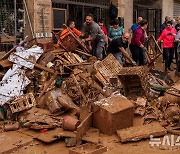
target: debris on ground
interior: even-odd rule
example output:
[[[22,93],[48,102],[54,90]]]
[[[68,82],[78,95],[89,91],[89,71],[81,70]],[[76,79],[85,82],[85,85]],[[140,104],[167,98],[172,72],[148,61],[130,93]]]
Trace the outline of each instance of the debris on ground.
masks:
[[[82,41],[78,38],[70,31],[70,35],[65,40],[60,40],[59,47],[56,46],[51,42],[47,44],[36,44],[28,48],[24,46],[17,46],[8,52],[1,56],[0,65],[0,97],[0,118],[2,131],[12,131],[24,129],[28,129],[38,134],[33,138],[45,143],[49,143],[63,139],[67,147],[74,147],[69,150],[70,153],[92,152],[101,153],[107,151],[107,147],[100,144],[100,133],[111,135],[115,134],[119,136],[121,142],[138,141],[145,138],[149,138],[151,134],[155,137],[164,135],[167,133],[179,133],[174,129],[180,126],[180,90],[168,75],[156,70],[151,70],[146,66],[123,67],[112,54],[107,55],[106,58],[101,61],[90,55],[88,50]],[[133,126],[134,117],[141,117],[143,120],[143,125],[137,127]]]

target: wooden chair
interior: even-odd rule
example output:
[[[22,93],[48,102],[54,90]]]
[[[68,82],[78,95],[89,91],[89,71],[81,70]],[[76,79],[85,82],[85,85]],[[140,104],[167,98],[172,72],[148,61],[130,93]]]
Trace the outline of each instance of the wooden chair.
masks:
[[[153,35],[148,39],[148,50],[145,51],[147,62],[147,66],[149,67],[153,66],[155,61],[162,53],[162,51],[158,44]]]

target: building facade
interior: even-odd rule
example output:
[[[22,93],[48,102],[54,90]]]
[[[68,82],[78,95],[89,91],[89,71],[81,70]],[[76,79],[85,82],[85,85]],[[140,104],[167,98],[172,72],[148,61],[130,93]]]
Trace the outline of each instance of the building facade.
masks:
[[[155,35],[155,37],[158,37],[160,33],[160,26],[164,20],[165,16],[170,16],[174,18],[180,15],[180,0],[122,0],[42,0],[0,0],[0,31],[4,32],[10,36],[19,37],[12,43],[16,44],[18,39],[20,40],[26,35],[30,36],[39,37],[50,37],[51,32],[52,30],[57,31],[61,29],[63,24],[66,23],[67,19],[74,20],[78,29],[81,29],[83,23],[85,19],[85,15],[88,13],[93,13],[95,21],[101,18],[105,20],[106,27],[108,27],[111,19],[109,19],[109,8],[111,1],[118,9],[118,16],[121,22],[124,27],[125,31],[128,31],[133,23],[135,23],[138,16],[142,16],[143,18],[147,19],[149,23],[148,30],[148,35]],[[7,50],[1,47],[7,43],[3,43],[1,38],[0,44],[1,50]],[[27,9],[24,3],[26,2]],[[9,50],[9,48],[6,49]]]

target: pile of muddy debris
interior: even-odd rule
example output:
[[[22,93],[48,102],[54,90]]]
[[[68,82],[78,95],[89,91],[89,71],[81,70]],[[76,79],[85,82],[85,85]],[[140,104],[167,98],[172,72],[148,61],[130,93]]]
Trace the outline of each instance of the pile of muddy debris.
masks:
[[[84,150],[104,152],[108,149],[102,145],[98,145],[98,140],[92,136],[101,132],[108,135],[117,134],[122,142],[133,141],[139,140],[143,138],[149,138],[150,135],[159,136],[164,135],[169,131],[175,129],[180,128],[180,90],[179,83],[174,84],[168,76],[162,76],[160,71],[150,72],[147,66],[143,66],[123,67],[111,53],[103,61],[98,61],[87,52],[82,44],[79,48],[75,47],[68,50],[67,46],[57,47],[51,42],[40,44],[29,47],[20,45],[15,47],[7,53],[1,54],[0,67],[0,118],[2,131],[8,131],[17,130],[20,128],[27,128],[35,131],[39,131],[40,135],[36,138],[42,142],[49,143],[61,138],[65,138],[65,142],[68,147],[79,145],[85,141],[90,143],[83,144],[79,147],[70,149],[72,153],[79,149]],[[141,116],[144,120],[143,125],[138,128],[133,127],[133,122],[134,116]]]

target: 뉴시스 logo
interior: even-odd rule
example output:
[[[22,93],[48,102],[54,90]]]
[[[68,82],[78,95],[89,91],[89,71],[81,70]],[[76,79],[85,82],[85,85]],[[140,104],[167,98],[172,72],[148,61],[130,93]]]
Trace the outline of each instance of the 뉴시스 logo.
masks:
[[[150,139],[149,144],[152,146],[158,146],[162,145],[162,146],[166,145],[171,146],[180,146],[180,137],[179,135],[176,139],[175,136],[176,135],[169,135],[171,136],[165,135],[162,140],[162,142],[160,138],[154,138],[153,135],[150,135]]]

